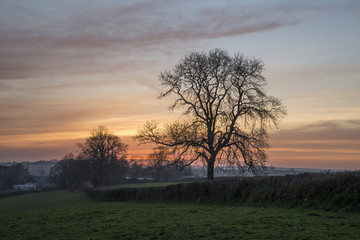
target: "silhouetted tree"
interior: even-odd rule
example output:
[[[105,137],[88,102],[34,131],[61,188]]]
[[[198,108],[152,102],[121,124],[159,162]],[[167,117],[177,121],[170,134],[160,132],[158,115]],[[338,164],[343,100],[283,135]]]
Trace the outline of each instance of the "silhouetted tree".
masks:
[[[155,179],[156,181],[160,181],[161,179],[161,171],[166,167],[169,165],[168,154],[167,149],[163,147],[157,147],[159,148],[155,148],[151,154],[149,154],[149,166],[155,170]]]
[[[75,188],[82,187],[86,182],[90,182],[91,172],[90,161],[76,158],[74,154],[70,153],[64,156],[61,161],[60,161],[51,168],[49,177],[51,182],[55,183],[58,186],[66,188]]]
[[[104,177],[104,182],[106,185],[110,185],[119,184],[125,181],[127,172],[129,168],[129,165],[126,159],[122,158],[123,159],[111,160],[109,163],[106,168],[106,173]]]
[[[0,189],[5,190],[12,189],[13,185],[16,184],[23,184],[29,178],[28,169],[27,169],[20,163],[18,163],[11,166],[1,166],[0,169]]]
[[[78,144],[81,149],[79,157],[90,161],[93,172],[92,177],[92,182],[95,188],[96,187],[103,183],[104,177],[107,173],[109,165],[112,161],[125,160],[126,156],[127,145],[121,142],[120,138],[114,134],[109,132],[108,129],[100,125],[97,129],[92,131],[90,137],[86,140],[84,144]]]
[[[214,174],[214,166],[217,161],[225,160],[231,165],[237,165],[241,168],[250,170],[256,173],[259,166],[263,166],[267,158],[265,149],[269,147],[266,141],[268,128],[277,126],[279,119],[286,115],[285,108],[279,99],[267,95],[264,88],[266,81],[262,74],[264,66],[263,61],[255,58],[249,59],[240,54],[235,54],[232,58],[225,50],[216,49],[207,53],[193,52],[187,55],[170,71],[161,72],[159,79],[166,91],[159,96],[161,98],[171,95],[176,98],[170,108],[182,110],[187,120],[177,121],[162,128],[154,121],[147,122],[138,132],[136,138],[142,143],[154,143],[169,149],[173,153],[172,161],[187,166],[200,159],[207,163],[207,180],[213,180]]]
[[[61,161],[60,161],[56,164],[50,170],[50,180],[54,183],[60,186],[67,188],[70,186],[71,176],[71,172],[72,162],[74,161],[74,157],[73,153],[69,153],[64,156]]]
[[[144,173],[143,175],[144,170],[142,166],[142,165],[139,164],[135,161],[134,160],[130,167],[129,171],[130,179],[131,177],[132,181],[136,181],[139,177],[143,177]]]

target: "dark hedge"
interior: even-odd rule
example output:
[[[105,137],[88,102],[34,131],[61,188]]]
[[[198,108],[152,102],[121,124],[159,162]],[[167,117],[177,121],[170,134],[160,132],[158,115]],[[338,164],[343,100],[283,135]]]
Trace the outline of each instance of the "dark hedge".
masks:
[[[284,207],[309,207],[328,210],[340,210],[360,212],[360,171],[355,171],[351,172],[343,172],[333,173],[329,172],[319,173],[309,173],[294,175],[233,178],[218,180],[211,182],[203,182],[181,183],[164,187],[131,188],[101,189],[88,188],[84,189],[87,195],[94,198],[113,201],[133,201],[137,200],[168,201],[205,202],[241,204],[245,204],[257,206],[266,206],[270,205]]]

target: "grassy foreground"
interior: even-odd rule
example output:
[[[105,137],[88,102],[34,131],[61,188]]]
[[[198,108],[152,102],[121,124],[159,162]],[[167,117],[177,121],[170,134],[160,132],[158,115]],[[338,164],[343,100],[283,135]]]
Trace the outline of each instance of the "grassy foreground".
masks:
[[[163,203],[159,202],[101,202],[90,199],[81,193],[70,193],[63,191],[48,192],[31,194],[0,199],[0,239],[154,239],[358,239],[360,235],[360,214],[302,209],[267,208],[208,204]]]

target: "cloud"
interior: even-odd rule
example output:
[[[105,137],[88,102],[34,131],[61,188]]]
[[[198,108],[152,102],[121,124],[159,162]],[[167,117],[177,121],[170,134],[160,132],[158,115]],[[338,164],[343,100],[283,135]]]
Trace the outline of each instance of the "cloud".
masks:
[[[309,11],[318,11],[326,9],[339,10],[339,6],[330,4],[305,2],[301,4],[279,3],[267,4],[255,3],[251,5],[245,3],[233,2],[229,4],[212,4],[207,1],[199,1],[195,3],[191,1],[153,1],[147,2],[139,1],[119,2],[105,1],[101,4],[97,3],[64,1],[56,3],[41,1],[37,4],[24,1],[19,7],[14,4],[5,4],[0,12],[0,45],[0,79],[21,79],[42,76],[70,74],[85,74],[133,69],[152,63],[158,54],[177,45],[193,44],[200,40],[237,36],[252,33],[265,31],[298,24],[304,20],[298,13]],[[342,4],[340,10],[349,12],[348,4]]]
[[[61,7],[65,10],[59,13],[46,9],[37,9],[27,4],[23,9],[19,9],[11,15],[12,8],[2,10],[3,12],[10,11],[7,15],[0,20],[0,44],[3,50],[0,51],[0,79],[20,79],[38,76],[69,73],[84,73],[113,71],[130,67],[136,67],[139,63],[138,56],[154,55],[153,51],[167,46],[205,39],[209,39],[265,31],[297,23],[294,19],[285,16],[281,9],[274,12],[268,12],[268,17],[264,17],[265,9],[255,7],[242,11],[242,5],[212,7],[205,2],[191,5],[176,1],[153,1],[151,2],[137,2],[126,5],[115,3],[94,7],[86,7],[85,2],[83,9],[71,9],[72,5],[65,5]],[[46,5],[51,5],[51,3],[42,3]],[[39,13],[40,10],[46,13]]]
[[[354,125],[359,126],[360,126],[360,120],[348,120],[347,122]]]
[[[345,140],[360,140],[360,127],[359,120],[353,119],[354,120],[338,121],[319,121],[319,122],[298,127],[294,129],[289,129],[281,130],[278,132],[271,135],[274,140],[288,139],[295,140],[303,140],[301,141],[310,140]]]
[[[351,169],[360,168],[360,126],[358,118],[353,120],[339,121],[320,121],[316,123],[306,125],[293,129],[283,129],[270,135],[270,145],[273,147],[268,151],[272,164],[284,166],[303,167],[319,167],[324,168]]]
[[[55,159],[59,160],[66,154],[71,152],[76,154],[79,150],[77,143],[84,143],[85,138],[89,136],[89,132],[82,138],[73,138],[52,140],[48,140],[44,139],[33,142],[26,142],[21,145],[0,145],[0,162],[15,161],[29,161],[48,160]],[[138,145],[138,142],[134,140],[132,136],[121,136],[121,142],[128,144],[128,159],[141,158],[146,158],[151,151],[154,146],[150,144],[144,145]]]
[[[141,125],[148,117],[154,115],[162,115],[161,111],[154,112],[154,109],[161,108],[166,111],[166,105],[161,107],[163,103],[155,99],[148,102],[149,96],[137,94],[133,96],[115,96],[108,98],[93,96],[89,98],[82,98],[82,100],[72,99],[58,99],[45,101],[28,99],[27,103],[0,103],[0,109],[7,109],[7,111],[0,115],[0,135],[4,137],[13,135],[24,134],[36,134],[50,132],[60,132],[69,130],[74,131],[83,131],[90,127],[107,123],[112,125],[116,122],[122,130],[128,129],[132,130],[138,128],[134,123]]]
[[[66,154],[70,152],[76,153],[78,150],[76,144],[82,142],[82,139],[76,139],[72,140],[50,141],[34,143],[30,145],[14,146],[0,146],[0,162],[15,161],[34,161],[43,160],[60,159]]]

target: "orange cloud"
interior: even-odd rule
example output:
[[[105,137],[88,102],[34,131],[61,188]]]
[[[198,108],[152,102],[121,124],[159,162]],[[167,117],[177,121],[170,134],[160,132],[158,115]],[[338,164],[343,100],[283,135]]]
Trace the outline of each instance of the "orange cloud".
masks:
[[[346,169],[360,169],[360,127],[357,120],[349,120],[347,121],[323,121],[313,124],[303,126],[293,129],[285,129],[271,134],[270,141],[271,148],[268,152],[271,160],[271,164],[289,167],[293,166],[300,167],[308,167]]]

